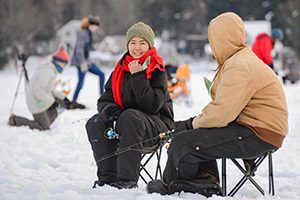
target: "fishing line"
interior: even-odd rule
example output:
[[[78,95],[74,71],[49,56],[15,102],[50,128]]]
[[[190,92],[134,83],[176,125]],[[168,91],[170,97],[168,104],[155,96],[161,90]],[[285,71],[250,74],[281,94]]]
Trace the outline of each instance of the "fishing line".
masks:
[[[105,160],[121,154],[131,150],[140,152],[143,150],[135,148],[133,148],[139,145],[142,145],[143,143],[151,141],[156,139],[160,139],[159,143],[160,142],[165,142],[167,143],[175,134],[174,134],[174,130],[171,131],[169,131],[161,133],[158,135],[140,142],[138,143],[133,144],[122,148],[111,153],[107,154],[100,158],[101,159],[96,160],[96,164],[97,163],[101,162]],[[176,133],[177,136],[183,132],[181,131],[182,132]]]

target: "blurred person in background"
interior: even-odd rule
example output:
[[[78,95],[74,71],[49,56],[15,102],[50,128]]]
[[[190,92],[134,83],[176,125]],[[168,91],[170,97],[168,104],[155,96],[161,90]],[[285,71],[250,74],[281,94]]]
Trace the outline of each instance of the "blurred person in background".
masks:
[[[269,35],[266,33],[261,33],[256,36],[255,41],[252,46],[252,49],[255,54],[266,64],[273,69],[276,73],[274,66],[273,60],[272,53],[273,50],[277,40],[278,40],[282,41],[283,37],[283,34],[281,30],[277,28],[273,28],[272,31],[271,35]]]
[[[99,21],[99,17],[91,16],[82,19],[81,24],[81,29],[78,33],[76,40],[76,43],[71,61],[71,65],[76,66],[78,73],[78,81],[74,95],[72,101],[75,107],[75,108],[79,108],[84,109],[85,105],[77,103],[78,96],[83,86],[86,72],[90,72],[98,76],[99,76],[99,92],[100,96],[104,91],[105,75],[101,69],[95,64],[90,61],[89,56],[93,43],[93,33],[97,31],[99,27],[100,22]]]
[[[12,114],[9,118],[8,124],[11,126],[28,126],[32,129],[46,130],[50,128],[50,126],[57,117],[58,115],[58,108],[61,103],[65,108],[70,109],[72,108],[72,103],[69,101],[64,93],[59,91],[55,87],[56,81],[56,77],[58,73],[62,73],[69,61],[69,56],[64,48],[60,48],[57,52],[55,52],[50,61],[45,62],[44,64],[35,71],[27,87],[26,94],[26,101],[29,111],[32,113],[34,120],[30,120],[24,117],[18,116]]]
[[[284,73],[283,77],[282,75],[282,80],[285,85],[288,81],[292,84],[296,83],[299,81],[300,77],[300,62],[295,51],[290,47],[284,47],[282,53],[282,69]]]

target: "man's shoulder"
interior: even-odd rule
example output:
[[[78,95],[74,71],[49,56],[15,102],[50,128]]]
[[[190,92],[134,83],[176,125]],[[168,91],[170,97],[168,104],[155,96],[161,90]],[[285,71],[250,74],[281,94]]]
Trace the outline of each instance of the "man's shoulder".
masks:
[[[225,66],[230,67],[240,66],[245,64],[251,60],[253,53],[253,52],[250,47],[246,47],[235,53],[225,62]]]
[[[236,53],[228,59],[225,64],[224,69],[238,70],[238,71],[242,72],[244,71],[246,76],[250,73],[255,73],[257,72],[257,68],[266,67],[261,65],[263,65],[263,64],[255,55],[251,49],[250,47],[247,47]]]

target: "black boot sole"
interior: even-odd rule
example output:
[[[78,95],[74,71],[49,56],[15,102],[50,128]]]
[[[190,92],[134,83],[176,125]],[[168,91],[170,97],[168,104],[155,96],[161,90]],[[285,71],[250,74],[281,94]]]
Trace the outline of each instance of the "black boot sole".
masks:
[[[121,182],[112,182],[114,183],[110,183],[109,185],[118,189],[131,189],[138,188],[138,185],[136,183],[132,184],[125,184]]]
[[[160,180],[153,180],[149,182],[146,187],[146,190],[148,194],[157,193],[162,194],[160,195],[165,195],[169,194],[168,187]]]
[[[172,194],[178,192],[184,192],[197,193],[203,195],[207,197],[211,197],[213,195],[222,195],[222,191],[219,185],[214,183],[198,183],[189,181],[181,180],[177,180],[172,182],[171,183],[169,186],[169,193]]]

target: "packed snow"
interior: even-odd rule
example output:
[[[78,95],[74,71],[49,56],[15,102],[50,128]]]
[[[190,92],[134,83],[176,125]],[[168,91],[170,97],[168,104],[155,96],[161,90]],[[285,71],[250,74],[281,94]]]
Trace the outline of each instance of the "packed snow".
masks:
[[[78,101],[88,106],[85,110],[64,110],[52,125],[51,130],[45,131],[32,130],[27,127],[9,127],[7,123],[18,82],[20,71],[20,66],[17,74],[13,62],[11,66],[0,72],[0,110],[1,114],[0,119],[0,199],[4,200],[67,199],[77,200],[96,199],[114,200],[119,199],[129,200],[202,199],[207,199],[199,194],[182,193],[165,196],[157,194],[147,194],[143,181],[139,180],[139,188],[129,190],[119,190],[108,186],[92,189],[93,183],[96,179],[96,166],[84,126],[87,119],[96,113],[96,104],[99,96],[98,87],[98,78],[91,74],[87,74],[86,80]],[[254,178],[265,189],[266,195],[262,196],[251,183],[247,182],[243,187],[233,198],[238,200],[259,199],[300,199],[300,166],[299,162],[300,148],[300,131],[299,127],[300,123],[300,88],[299,84],[292,85],[284,85],[289,109],[289,133],[282,148],[273,155],[275,182],[275,196],[268,195],[268,177],[267,162],[265,161],[257,172]],[[213,78],[212,70],[215,64],[205,60],[195,60],[189,63],[192,71],[190,85],[192,90],[191,99],[193,104],[187,105],[182,101],[174,102],[175,120],[181,120],[199,114],[203,106],[210,100],[204,85],[203,77]],[[25,104],[25,97],[24,80],[22,80],[13,111],[14,114],[32,118]],[[76,69],[69,66],[58,78],[69,83],[71,90],[70,99],[77,81]],[[228,178],[228,190],[233,187],[242,175],[229,161],[227,168]],[[29,58],[27,65],[30,77],[38,65],[40,58]],[[108,77],[113,68],[102,67]],[[213,196],[209,199],[232,199],[229,197]],[[162,159],[163,167],[167,158],[165,148]],[[154,158],[149,167],[154,169]]]

